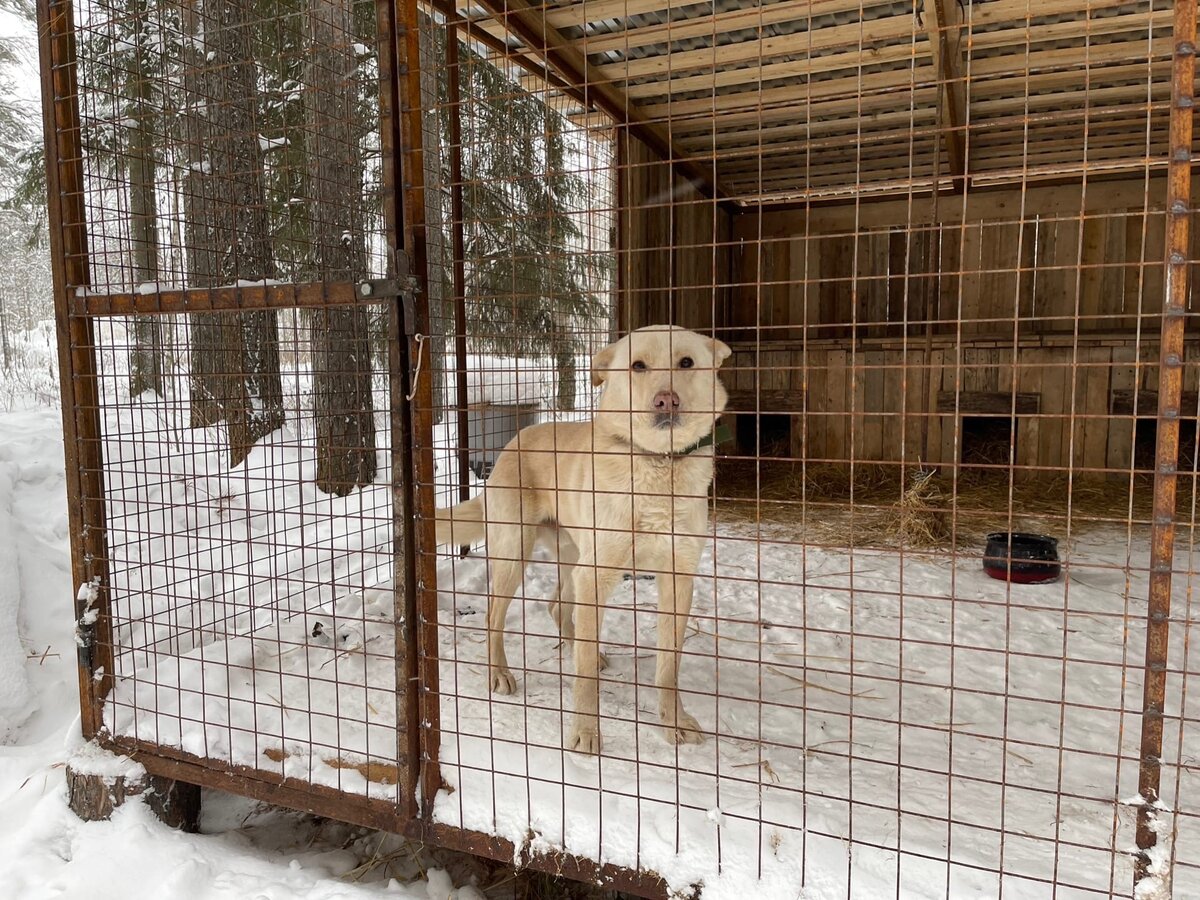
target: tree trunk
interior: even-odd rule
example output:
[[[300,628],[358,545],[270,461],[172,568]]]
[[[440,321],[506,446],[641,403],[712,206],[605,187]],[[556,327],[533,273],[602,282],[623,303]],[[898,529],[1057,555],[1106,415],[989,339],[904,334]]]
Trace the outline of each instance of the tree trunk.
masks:
[[[357,281],[366,277],[366,219],[360,139],[370,123],[362,123],[355,101],[359,94],[351,12],[347,0],[308,0],[308,16],[311,44],[307,59],[304,100],[306,131],[310,138],[308,193],[310,204],[312,266],[314,278],[325,281]],[[368,316],[362,307],[323,308],[312,315],[313,410],[316,424],[317,485],[321,490],[341,496],[374,480],[377,468]]]
[[[188,134],[192,157],[185,200],[191,282],[198,287],[262,281],[275,275],[263,181],[263,161],[257,126],[259,116],[255,66],[251,48],[251,11],[246,0],[218,0],[207,4],[203,62],[195,78]],[[282,426],[284,419],[277,318],[273,309],[246,312],[192,314],[191,323],[192,427],[206,427],[223,421],[227,424],[231,467],[241,463],[261,438]]]
[[[157,218],[155,189],[156,153],[153,141],[153,106],[149,87],[154,65],[143,62],[132,75],[132,94],[130,101],[134,108],[134,124],[130,141],[127,175],[129,189],[130,239],[132,246],[133,286],[159,280]],[[164,394],[163,371],[163,345],[161,324],[157,315],[132,316],[129,360],[130,396],[135,398],[147,390],[160,395]],[[147,28],[145,4],[140,2],[132,8],[137,20],[136,31],[140,36]]]
[[[4,297],[4,292],[0,290],[0,360],[2,360],[3,370],[8,373],[10,366],[10,351],[8,335],[8,315],[5,304]]]
[[[575,407],[577,384],[577,366],[575,352],[575,347],[571,342],[561,343],[556,344],[555,355],[557,378],[557,389],[556,406],[559,411],[573,411]]]
[[[170,827],[194,833],[198,828],[201,799],[199,786],[149,774],[141,764],[88,744],[68,761],[65,770],[68,793],[68,806],[82,821],[108,821],[114,810],[132,798],[143,798],[157,817]]]

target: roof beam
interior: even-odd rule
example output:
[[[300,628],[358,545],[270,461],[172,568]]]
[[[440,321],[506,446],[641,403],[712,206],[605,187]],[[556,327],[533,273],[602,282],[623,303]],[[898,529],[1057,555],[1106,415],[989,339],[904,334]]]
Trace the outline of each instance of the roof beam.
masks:
[[[522,41],[529,50],[544,60],[549,68],[573,87],[573,93],[585,96],[585,102],[604,110],[669,164],[698,186],[707,196],[720,200],[727,199],[729,195],[722,189],[713,172],[690,157],[677,151],[666,129],[650,120],[641,109],[610,81],[599,74],[576,45],[546,20],[543,8],[535,6],[527,0],[479,0],[480,4],[490,12],[494,19]]]
[[[940,124],[948,153],[951,177],[957,190],[964,190],[968,173],[966,134],[968,96],[965,75],[965,63],[961,38],[964,23],[958,3],[954,0],[925,0],[923,23],[928,34],[933,62],[939,85],[938,98]]]

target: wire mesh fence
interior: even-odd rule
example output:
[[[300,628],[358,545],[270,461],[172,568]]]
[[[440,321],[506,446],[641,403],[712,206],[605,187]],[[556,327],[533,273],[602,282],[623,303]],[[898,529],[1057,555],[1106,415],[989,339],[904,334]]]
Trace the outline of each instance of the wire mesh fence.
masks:
[[[1200,893],[1192,590],[1200,378],[1192,315],[1194,3],[1087,2],[609,2],[138,4],[48,4],[43,14],[69,450],[80,465],[73,501],[87,727],[116,743],[194,764],[191,777],[315,790],[328,813],[646,893],[837,897],[1098,897]]]

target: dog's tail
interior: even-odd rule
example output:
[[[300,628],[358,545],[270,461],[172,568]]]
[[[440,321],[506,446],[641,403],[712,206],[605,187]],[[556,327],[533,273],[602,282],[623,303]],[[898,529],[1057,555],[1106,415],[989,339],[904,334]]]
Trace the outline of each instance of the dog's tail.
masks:
[[[468,546],[481,541],[486,538],[485,513],[482,494],[453,507],[436,510],[436,540],[438,545]]]

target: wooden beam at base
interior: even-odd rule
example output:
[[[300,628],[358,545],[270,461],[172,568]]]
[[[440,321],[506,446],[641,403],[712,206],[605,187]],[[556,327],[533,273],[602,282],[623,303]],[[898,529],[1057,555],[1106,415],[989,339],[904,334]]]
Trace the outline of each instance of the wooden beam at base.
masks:
[[[965,190],[968,167],[966,141],[967,93],[961,37],[963,25],[961,10],[956,0],[925,0],[923,23],[928,35],[935,70],[939,84],[939,101],[940,122],[948,152],[951,176],[956,190]]]
[[[597,72],[573,41],[567,38],[546,20],[544,8],[534,6],[527,0],[480,0],[480,4],[502,25],[521,40],[531,51],[545,60],[547,66],[586,98],[585,102],[605,110],[621,125],[689,179],[698,183],[702,192],[713,199],[724,200],[730,196],[722,188],[712,170],[676,150],[666,129],[652,121],[626,94]]]

